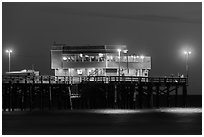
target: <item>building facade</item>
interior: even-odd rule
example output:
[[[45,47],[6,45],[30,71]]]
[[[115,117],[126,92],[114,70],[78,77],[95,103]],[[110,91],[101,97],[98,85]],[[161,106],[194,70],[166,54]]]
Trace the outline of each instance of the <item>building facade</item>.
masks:
[[[52,46],[51,53],[51,69],[55,69],[55,76],[137,76],[148,77],[150,69],[151,69],[151,57],[147,56],[142,56],[128,55],[128,51],[126,45],[110,45],[88,46],[68,46],[60,44],[56,44]]]

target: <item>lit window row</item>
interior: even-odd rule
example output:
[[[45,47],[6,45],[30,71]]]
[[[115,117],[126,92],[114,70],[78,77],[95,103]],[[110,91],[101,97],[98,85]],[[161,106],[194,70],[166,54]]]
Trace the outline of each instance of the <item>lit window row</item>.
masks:
[[[63,61],[72,62],[103,62],[107,60],[107,61],[112,62],[143,62],[145,57],[143,56],[132,56],[134,55],[128,56],[125,55],[121,56],[109,55],[105,56],[104,54],[100,53],[96,56],[92,55],[85,55],[81,54],[75,55],[64,55],[62,58]]]

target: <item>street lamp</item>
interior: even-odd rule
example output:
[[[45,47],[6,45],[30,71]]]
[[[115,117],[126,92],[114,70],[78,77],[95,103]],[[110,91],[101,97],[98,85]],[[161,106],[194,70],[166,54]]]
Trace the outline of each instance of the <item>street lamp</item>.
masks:
[[[128,51],[129,50],[124,50],[125,55],[126,54],[127,66],[127,71],[129,75],[129,71],[128,62],[128,53],[127,55]]]
[[[118,51],[119,61],[119,73],[118,73],[120,77],[120,55],[121,49],[116,50]]]
[[[142,60],[143,63],[144,56],[142,54],[140,57]]]
[[[191,53],[191,51],[184,51],[184,53],[186,56],[186,76],[188,80],[188,73],[189,69],[188,62],[189,56]]]
[[[65,83],[66,81],[66,69],[64,67],[64,62],[62,62],[62,68],[64,72],[65,76]],[[69,59],[65,56],[63,56],[62,59],[63,61],[67,61]]]
[[[12,51],[13,50],[10,49],[6,50],[6,54],[7,52],[9,56],[9,73],[10,71],[10,58]]]

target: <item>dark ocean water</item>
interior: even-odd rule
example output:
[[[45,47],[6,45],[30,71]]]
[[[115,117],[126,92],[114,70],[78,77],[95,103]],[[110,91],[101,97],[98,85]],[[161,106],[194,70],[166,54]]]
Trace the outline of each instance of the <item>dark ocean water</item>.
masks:
[[[52,111],[38,112],[40,111],[32,112],[3,112],[2,119],[2,135],[17,135],[21,134],[25,135],[155,135],[159,134],[164,135],[184,135],[188,134],[193,135],[197,135],[202,134],[202,112],[201,108],[162,108],[160,109],[141,109],[133,110],[111,109],[100,109],[82,110]]]

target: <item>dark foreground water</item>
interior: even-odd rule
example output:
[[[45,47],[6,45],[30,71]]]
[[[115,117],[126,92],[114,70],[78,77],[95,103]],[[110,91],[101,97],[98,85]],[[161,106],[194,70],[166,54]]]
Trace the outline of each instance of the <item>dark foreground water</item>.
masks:
[[[48,112],[3,112],[2,119],[2,134],[5,135],[13,134],[14,135],[20,134],[35,135],[44,135],[42,134],[51,135],[111,135],[125,135],[132,134],[139,135],[137,134],[147,135],[164,134],[162,135],[193,134],[202,134],[202,117],[201,108],[164,108],[160,109],[154,109],[132,110],[111,109],[79,110],[75,110]]]

